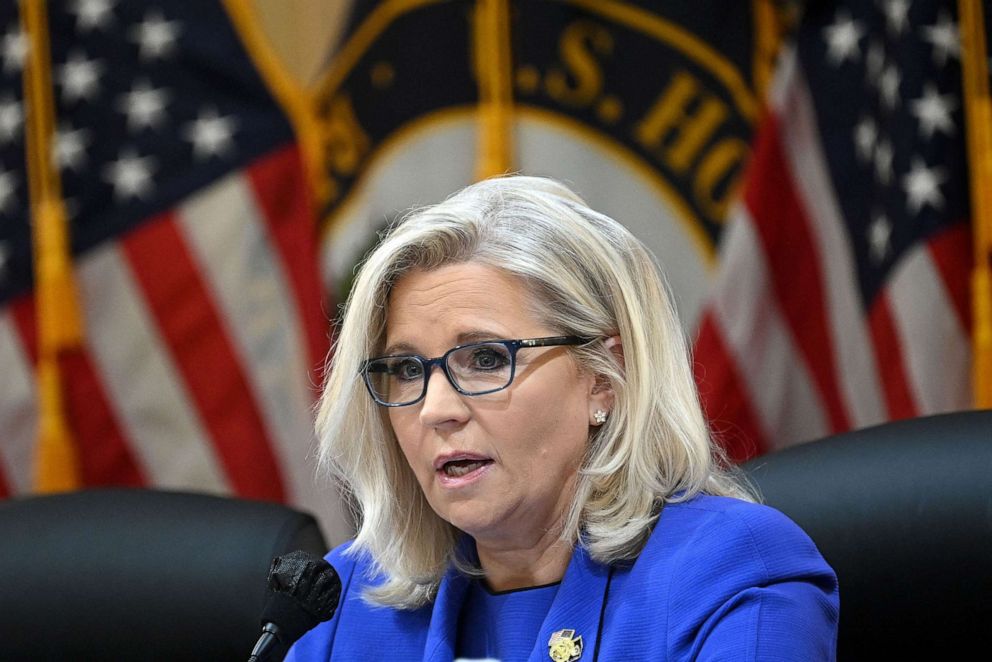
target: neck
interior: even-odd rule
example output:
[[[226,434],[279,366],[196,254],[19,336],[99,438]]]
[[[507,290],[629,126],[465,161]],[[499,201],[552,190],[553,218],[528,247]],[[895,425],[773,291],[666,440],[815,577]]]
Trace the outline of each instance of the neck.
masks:
[[[572,556],[573,546],[561,541],[556,531],[545,531],[535,543],[521,546],[491,545],[482,540],[476,540],[477,553],[488,585],[494,591],[503,591],[550,584],[561,580]]]

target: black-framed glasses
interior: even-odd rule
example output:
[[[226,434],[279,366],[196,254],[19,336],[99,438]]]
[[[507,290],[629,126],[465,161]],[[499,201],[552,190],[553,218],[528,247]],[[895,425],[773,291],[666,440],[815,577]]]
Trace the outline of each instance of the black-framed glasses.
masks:
[[[362,365],[360,371],[371,396],[379,405],[390,407],[412,405],[424,398],[434,366],[439,366],[454,389],[465,396],[477,396],[493,393],[507,388],[514,379],[517,351],[526,348],[586,344],[594,339],[575,336],[557,336],[541,338],[483,341],[454,347],[439,357],[430,359],[414,354],[389,356],[368,359]]]

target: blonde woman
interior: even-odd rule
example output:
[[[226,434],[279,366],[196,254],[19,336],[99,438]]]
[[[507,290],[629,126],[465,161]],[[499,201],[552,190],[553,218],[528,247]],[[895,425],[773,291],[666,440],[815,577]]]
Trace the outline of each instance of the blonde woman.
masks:
[[[806,534],[779,512],[760,505],[723,462],[710,440],[691,377],[686,344],[661,275],[648,250],[619,223],[590,209],[566,186],[548,179],[514,176],[482,181],[433,206],[414,211],[396,225],[363,263],[347,304],[317,418],[322,462],[352,497],[359,526],[355,540],[328,554],[345,585],[336,617],[307,634],[290,652],[290,660],[614,660],[751,659],[825,660],[834,658],[838,612],[837,579]]]

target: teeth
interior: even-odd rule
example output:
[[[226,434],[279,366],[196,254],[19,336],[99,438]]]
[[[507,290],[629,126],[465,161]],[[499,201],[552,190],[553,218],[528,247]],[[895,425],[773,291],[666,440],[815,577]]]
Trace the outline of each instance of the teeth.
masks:
[[[446,463],[443,468],[446,475],[453,477],[458,477],[466,475],[486,464],[482,461],[476,461],[462,460]]]

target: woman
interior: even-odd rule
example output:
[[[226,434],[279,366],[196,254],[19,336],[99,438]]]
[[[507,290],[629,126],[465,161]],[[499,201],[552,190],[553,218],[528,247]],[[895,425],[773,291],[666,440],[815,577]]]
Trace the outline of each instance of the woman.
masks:
[[[658,269],[646,248],[619,223],[590,209],[572,191],[552,180],[518,176],[485,180],[436,205],[415,211],[396,226],[364,262],[349,298],[317,419],[322,461],[344,485],[357,507],[358,536],[328,556],[345,587],[336,616],[298,641],[289,660],[417,659],[588,660],[770,659],[815,660],[834,658],[838,607],[837,580],[808,537],[782,514],[758,504],[712,448],[694,387],[682,332]]]

